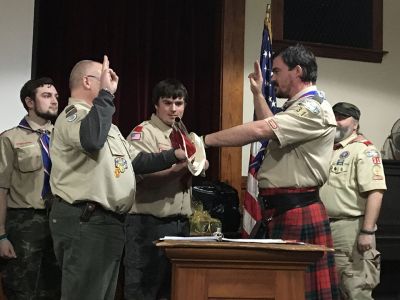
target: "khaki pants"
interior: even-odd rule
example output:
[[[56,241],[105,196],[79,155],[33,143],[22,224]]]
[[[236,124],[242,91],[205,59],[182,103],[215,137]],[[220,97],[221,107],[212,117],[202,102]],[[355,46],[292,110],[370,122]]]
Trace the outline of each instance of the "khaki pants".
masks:
[[[357,300],[368,299],[373,299],[371,295],[373,288],[379,284],[380,272],[380,254],[376,249],[374,236],[373,248],[363,253],[359,253],[357,249],[357,240],[363,219],[359,218],[357,219],[350,219],[338,220],[330,223],[333,237],[335,252],[335,261],[340,283],[340,290],[343,299],[353,299]]]

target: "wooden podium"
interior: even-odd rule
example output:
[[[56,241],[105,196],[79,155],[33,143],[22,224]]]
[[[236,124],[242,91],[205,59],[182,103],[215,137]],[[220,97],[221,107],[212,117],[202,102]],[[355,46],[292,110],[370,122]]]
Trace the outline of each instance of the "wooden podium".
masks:
[[[291,244],[270,244],[235,242],[182,241],[166,240],[157,243],[157,246],[164,248],[168,257],[172,263],[172,300],[239,299],[258,299],[295,300],[304,299],[305,290],[304,273],[307,266],[323,256],[326,251],[334,251],[323,246]]]

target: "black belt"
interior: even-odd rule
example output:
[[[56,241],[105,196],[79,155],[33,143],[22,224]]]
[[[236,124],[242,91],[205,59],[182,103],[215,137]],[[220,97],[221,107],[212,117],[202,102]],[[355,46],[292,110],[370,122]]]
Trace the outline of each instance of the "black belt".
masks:
[[[153,215],[149,214],[134,213],[131,215],[136,216],[151,217],[155,219],[159,220],[166,223],[173,222],[185,222],[189,221],[189,218],[187,216],[183,215],[178,215],[180,214],[163,217],[157,217]]]
[[[7,208],[7,210],[15,211],[28,212],[32,212],[40,214],[46,214],[47,212],[47,210],[45,209],[27,208],[9,208],[11,207]]]
[[[83,222],[88,222],[92,216],[100,216],[98,215],[106,216],[110,216],[120,221],[120,222],[124,222],[126,214],[119,214],[115,212],[106,209],[98,203],[93,201],[80,201],[72,204],[66,201],[60,197],[59,196],[55,196],[55,200],[56,199],[65,204],[73,207],[80,208],[82,209],[82,213],[79,219]]]
[[[319,194],[318,189],[314,191],[295,193],[291,193],[268,195],[267,196],[259,195],[258,199],[261,206],[263,210],[275,209],[271,216],[266,216],[266,218],[260,221],[257,221],[250,234],[250,238],[269,238],[268,223],[274,218],[284,213],[289,210],[296,208],[303,207],[319,202],[320,202]]]
[[[364,215],[359,215],[361,216],[355,216],[339,217],[330,217],[329,220],[330,222],[334,222],[344,220],[354,220],[364,217]]]
[[[278,213],[282,213],[288,210],[301,207],[307,206],[315,203],[320,201],[319,195],[319,191],[311,191],[313,192],[296,193],[284,194],[280,194],[264,196],[259,197],[263,209],[276,209]]]

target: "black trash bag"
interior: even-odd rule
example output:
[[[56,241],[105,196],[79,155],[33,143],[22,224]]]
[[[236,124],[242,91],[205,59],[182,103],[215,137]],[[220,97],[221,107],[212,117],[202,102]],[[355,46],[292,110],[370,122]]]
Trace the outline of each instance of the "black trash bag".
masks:
[[[241,217],[239,209],[239,199],[237,191],[231,186],[223,182],[216,181],[214,182],[204,182],[198,185],[192,186],[192,191],[194,199],[201,202],[204,210],[208,211],[211,217],[219,219],[222,224],[222,233],[238,233],[241,222]]]

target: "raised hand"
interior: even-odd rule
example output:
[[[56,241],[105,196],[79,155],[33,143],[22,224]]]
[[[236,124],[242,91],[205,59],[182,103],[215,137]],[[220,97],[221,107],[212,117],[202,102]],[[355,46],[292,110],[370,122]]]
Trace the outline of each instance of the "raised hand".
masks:
[[[118,81],[119,79],[117,75],[113,70],[109,68],[109,63],[108,56],[104,55],[102,67],[102,71],[101,75],[100,80],[101,89],[103,89],[107,90],[113,94],[116,92],[118,85]]]
[[[250,79],[250,86],[251,90],[254,95],[262,94],[262,90],[263,80],[262,74],[259,62],[257,59],[254,63],[254,68],[253,72],[248,75],[249,81]]]

